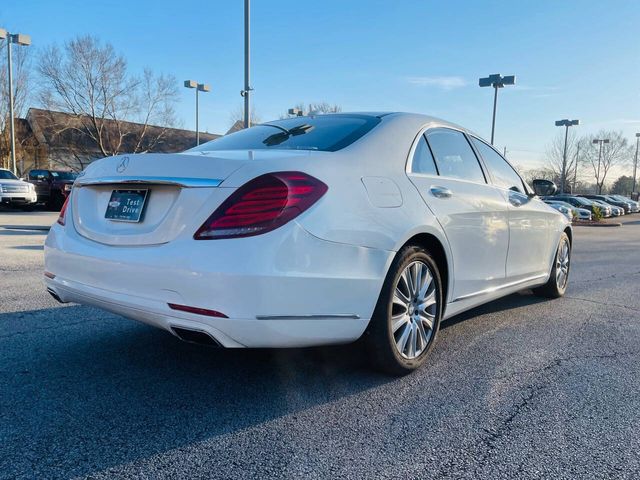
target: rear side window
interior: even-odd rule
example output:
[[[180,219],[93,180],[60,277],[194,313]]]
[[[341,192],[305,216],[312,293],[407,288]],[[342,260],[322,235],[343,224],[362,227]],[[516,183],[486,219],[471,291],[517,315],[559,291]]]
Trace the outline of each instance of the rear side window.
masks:
[[[463,133],[450,129],[442,128],[428,131],[426,137],[433,153],[438,171],[441,176],[461,179],[481,183],[487,183],[477,158],[469,143]]]
[[[471,137],[472,141],[480,153],[487,167],[495,185],[507,189],[515,189],[524,194],[524,188],[523,183],[520,177],[507,161],[491,147],[482,141],[474,137]]]
[[[417,173],[431,175],[437,175],[437,172],[434,160],[424,135],[421,135],[413,155],[412,166],[412,172]]]
[[[189,150],[189,152],[201,152],[227,150],[250,150],[273,149],[302,150],[336,151],[346,147],[363,136],[380,123],[380,118],[368,115],[346,114],[322,115],[307,117],[297,117],[270,122],[239,131],[216,139]]]

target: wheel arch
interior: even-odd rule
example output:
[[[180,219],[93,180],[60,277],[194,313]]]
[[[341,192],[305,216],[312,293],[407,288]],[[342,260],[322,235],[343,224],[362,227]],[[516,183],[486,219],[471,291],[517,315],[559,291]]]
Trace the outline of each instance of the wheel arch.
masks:
[[[414,234],[403,243],[398,252],[402,250],[405,246],[412,245],[419,246],[423,248],[433,255],[435,261],[439,271],[442,281],[444,306],[443,304],[443,313],[448,301],[449,292],[452,291],[452,273],[453,269],[451,263],[451,258],[443,242],[434,234],[426,232],[420,232]]]

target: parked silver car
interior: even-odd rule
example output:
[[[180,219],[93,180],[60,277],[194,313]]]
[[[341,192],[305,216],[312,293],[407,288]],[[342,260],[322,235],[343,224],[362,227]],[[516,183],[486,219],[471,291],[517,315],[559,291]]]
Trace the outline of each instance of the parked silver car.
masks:
[[[575,219],[581,220],[585,220],[589,221],[592,220],[592,215],[590,210],[583,208],[576,207],[566,202],[557,200],[551,200],[545,199],[545,203],[552,205],[555,204],[559,205],[564,206],[571,209]]]

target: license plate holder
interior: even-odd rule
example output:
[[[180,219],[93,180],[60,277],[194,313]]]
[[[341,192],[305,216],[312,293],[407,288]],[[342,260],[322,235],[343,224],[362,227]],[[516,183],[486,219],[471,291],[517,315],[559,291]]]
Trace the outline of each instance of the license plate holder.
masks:
[[[150,191],[147,189],[118,189],[112,191],[105,214],[105,218],[112,221],[135,223],[141,222],[144,217],[144,213]]]

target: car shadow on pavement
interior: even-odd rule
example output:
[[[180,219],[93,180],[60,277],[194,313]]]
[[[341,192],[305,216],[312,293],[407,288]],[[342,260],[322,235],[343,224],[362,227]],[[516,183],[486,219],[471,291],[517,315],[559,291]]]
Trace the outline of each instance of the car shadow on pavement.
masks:
[[[443,321],[441,325],[441,329],[445,329],[453,326],[457,324],[478,316],[519,308],[540,303],[547,303],[550,299],[537,296],[529,290],[515,293],[479,306]]]
[[[0,314],[0,323],[4,329],[0,336],[0,436],[9,447],[0,459],[0,470],[10,475],[25,475],[38,463],[38,476],[43,478],[80,476],[243,429],[363,391],[395,380],[369,370],[360,344],[322,348],[279,350],[214,349],[181,342],[166,332],[84,306],[69,306],[42,310]]]

